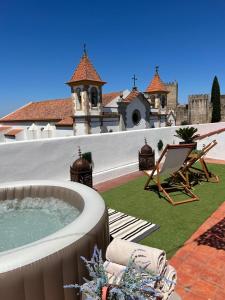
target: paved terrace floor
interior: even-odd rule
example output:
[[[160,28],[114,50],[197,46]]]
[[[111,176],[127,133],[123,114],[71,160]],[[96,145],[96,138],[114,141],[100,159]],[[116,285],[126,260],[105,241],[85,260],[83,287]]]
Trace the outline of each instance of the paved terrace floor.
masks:
[[[223,249],[218,249],[214,247],[198,243],[196,240],[209,230],[225,218],[225,201],[199,228],[184,245],[183,247],[179,249],[176,253],[170,260],[170,264],[176,268],[178,275],[178,281],[176,290],[183,300],[225,300],[225,264],[224,231],[222,234],[222,245]],[[143,175],[143,172],[134,172],[134,173],[127,175],[96,185],[95,188],[100,192],[104,192],[110,189],[123,184],[127,182]],[[207,163],[225,164],[224,160],[207,159]],[[207,239],[205,243],[207,245]]]

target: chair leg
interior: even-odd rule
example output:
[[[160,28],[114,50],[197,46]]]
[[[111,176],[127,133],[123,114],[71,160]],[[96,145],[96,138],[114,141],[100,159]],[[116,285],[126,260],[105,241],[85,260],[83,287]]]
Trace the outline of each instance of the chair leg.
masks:
[[[187,188],[187,186],[182,183],[181,184],[183,188],[186,192],[191,198],[185,199],[181,201],[174,201],[172,197],[171,197],[168,192],[167,194],[166,188],[165,190],[160,184],[162,191],[166,197],[169,202],[173,205],[177,205],[190,202],[196,201],[200,200],[199,197],[198,197]]]
[[[204,172],[207,179],[207,181],[214,183],[218,183],[219,182],[219,178],[218,176],[214,174],[209,171],[207,166],[204,160],[205,159],[200,159],[200,161],[203,171]]]
[[[153,176],[151,175],[150,175],[146,182],[145,187],[144,185],[144,189],[147,189],[149,186],[150,181],[151,181]]]

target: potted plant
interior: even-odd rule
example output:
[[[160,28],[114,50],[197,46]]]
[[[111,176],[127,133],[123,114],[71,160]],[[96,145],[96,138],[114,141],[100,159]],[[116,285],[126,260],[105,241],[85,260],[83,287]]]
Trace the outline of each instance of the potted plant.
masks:
[[[90,164],[92,167],[93,169],[94,167],[94,163],[92,159],[92,153],[90,152],[86,152],[81,154],[82,156],[82,158],[86,159]]]
[[[200,135],[195,133],[199,130],[198,129],[194,127],[191,127],[187,126],[189,127],[179,128],[180,129],[176,130],[176,134],[175,136],[183,140],[180,144],[188,144],[195,143],[197,147],[197,142],[195,142],[195,139]]]
[[[158,143],[157,142],[157,146],[159,153],[160,155],[163,148],[164,145],[162,140],[160,139]]]
[[[109,283],[109,279],[105,269],[104,260],[103,262],[101,251],[95,246],[93,255],[90,261],[85,258],[81,257],[84,262],[89,273],[90,280],[84,279],[86,282],[82,285],[74,284],[63,286],[66,288],[73,288],[77,289],[82,293],[83,299],[102,300],[121,300],[119,299],[127,300],[146,299],[153,300],[158,300],[164,298],[160,292],[157,288],[160,284],[161,277],[153,275],[150,271],[146,270],[146,267],[150,264],[146,262],[146,265],[142,267],[136,264],[136,260],[141,257],[145,257],[144,255],[135,253],[131,256],[127,266],[124,266],[123,274],[121,273],[120,279],[116,278],[112,283]]]

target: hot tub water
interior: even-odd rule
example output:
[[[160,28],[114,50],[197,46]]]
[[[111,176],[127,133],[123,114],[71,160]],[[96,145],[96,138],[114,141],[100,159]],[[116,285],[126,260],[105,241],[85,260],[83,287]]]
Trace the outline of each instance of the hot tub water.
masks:
[[[78,209],[68,203],[53,197],[43,198],[32,198],[28,197],[21,200],[13,199],[15,200],[10,200],[0,201],[0,252],[15,248],[36,241],[57,231],[75,220],[80,213]]]

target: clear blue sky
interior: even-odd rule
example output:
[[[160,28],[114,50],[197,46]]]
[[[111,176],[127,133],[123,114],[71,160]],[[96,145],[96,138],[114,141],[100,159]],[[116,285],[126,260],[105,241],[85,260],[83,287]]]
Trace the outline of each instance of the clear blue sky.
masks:
[[[92,0],[72,1],[47,1],[0,0],[0,116],[8,113],[29,101],[42,100],[52,98],[69,97],[70,89],[64,84],[70,77],[82,54],[83,43],[86,42],[89,56],[103,80],[108,81],[104,88],[104,92],[116,91],[132,87],[131,77],[135,73],[138,78],[137,84],[140,90],[145,89],[153,75],[155,65],[159,65],[161,78],[165,81],[177,80],[179,84],[179,99],[181,103],[186,102],[188,94],[201,93],[209,93],[214,75],[218,76],[222,93],[225,93],[225,0],[179,0],[161,1],[143,0],[135,1],[131,0],[97,1]]]

